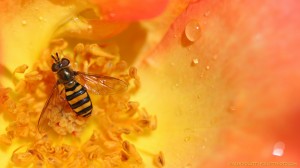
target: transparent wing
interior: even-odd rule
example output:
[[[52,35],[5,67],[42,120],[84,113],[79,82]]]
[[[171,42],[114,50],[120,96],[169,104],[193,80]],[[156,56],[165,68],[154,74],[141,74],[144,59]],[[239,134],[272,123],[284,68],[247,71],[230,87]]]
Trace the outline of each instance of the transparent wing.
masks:
[[[43,108],[38,121],[38,131],[40,132],[47,131],[50,114],[52,112],[57,112],[62,113],[62,112],[66,106],[67,101],[65,99],[63,95],[63,91],[65,90],[60,91],[58,85],[59,85],[58,81],[54,86],[51,94],[47,100]]]
[[[76,78],[80,84],[84,85],[90,93],[97,94],[110,94],[121,93],[127,90],[127,88],[128,84],[124,81],[113,77],[105,76],[94,74],[88,74],[81,72],[77,72],[79,71],[75,72],[76,76]]]

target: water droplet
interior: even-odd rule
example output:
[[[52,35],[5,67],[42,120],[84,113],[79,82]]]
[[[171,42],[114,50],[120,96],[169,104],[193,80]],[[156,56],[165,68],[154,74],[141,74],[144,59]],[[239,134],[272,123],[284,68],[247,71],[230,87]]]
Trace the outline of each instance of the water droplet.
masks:
[[[217,60],[218,56],[216,53],[213,57],[213,60]]]
[[[71,10],[75,8],[75,6],[69,6],[68,9]]]
[[[237,110],[238,109],[234,106],[230,106],[229,108],[229,112],[230,110],[232,112]]]
[[[210,66],[208,64],[206,67],[206,70],[209,70],[210,68]]]
[[[204,76],[204,72],[201,72],[200,77],[201,78],[205,77]]]
[[[273,153],[271,153],[275,156],[283,156],[285,147],[285,144],[282,142],[280,141],[276,143],[275,144],[273,148]]]
[[[196,58],[195,57],[192,61],[192,65],[197,65],[199,62],[200,61]]]
[[[184,140],[185,142],[189,142],[191,139],[191,137],[189,136],[185,137]]]
[[[182,167],[185,168],[192,168],[192,165],[189,163],[184,166]]]
[[[185,28],[185,34],[188,40],[192,42],[194,42],[198,39],[199,39],[201,35],[201,31],[199,23],[197,20],[192,20],[190,21],[189,21]]]
[[[118,15],[115,14],[117,13],[112,12],[108,13],[107,17],[108,16],[110,18],[114,18]]]
[[[27,25],[27,21],[26,20],[22,20],[22,22],[21,22],[23,26]]]
[[[207,17],[210,15],[210,11],[208,11],[204,13],[204,16]]]
[[[40,21],[43,21],[44,19],[41,15],[39,18]]]
[[[179,85],[177,82],[176,84],[175,84],[170,88],[174,90],[178,89]]]
[[[147,65],[155,67],[156,65],[156,64],[155,60],[151,58],[147,58],[146,60],[145,58],[145,62]]]
[[[79,19],[78,17],[74,17],[73,20],[74,21],[76,22],[80,20]]]

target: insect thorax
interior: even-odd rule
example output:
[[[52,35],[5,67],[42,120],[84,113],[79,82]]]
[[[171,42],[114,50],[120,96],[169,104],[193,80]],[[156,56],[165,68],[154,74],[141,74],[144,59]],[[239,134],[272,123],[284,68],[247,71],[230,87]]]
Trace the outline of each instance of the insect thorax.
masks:
[[[62,68],[59,72],[58,70],[57,75],[59,82],[59,83],[71,85],[73,84],[74,77],[75,75],[74,76],[74,71],[71,69],[67,67],[68,68]]]

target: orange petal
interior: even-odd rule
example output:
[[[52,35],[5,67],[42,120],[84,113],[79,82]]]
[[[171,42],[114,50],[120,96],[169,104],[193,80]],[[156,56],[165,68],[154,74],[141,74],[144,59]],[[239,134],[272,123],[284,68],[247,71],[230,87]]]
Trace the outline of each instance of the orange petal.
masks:
[[[186,11],[174,23],[162,42],[140,66],[142,89],[135,99],[145,100],[142,105],[150,112],[156,113],[158,120],[158,128],[151,138],[141,140],[139,145],[148,144],[145,148],[164,152],[167,167],[232,167],[231,163],[241,161],[289,162],[300,163],[298,155],[300,137],[297,132],[300,125],[298,121],[299,115],[300,68],[299,50],[300,37],[297,32],[300,23],[299,16],[299,1],[255,1],[249,0],[242,3],[235,1],[207,1],[203,0],[190,5]],[[285,148],[282,156],[273,155],[280,142],[284,142]]]
[[[97,5],[100,11],[100,12],[105,20],[109,20],[128,21],[135,21],[143,19],[148,19],[156,16],[160,14],[164,10],[168,3],[168,0],[146,0],[142,1],[136,0],[129,0],[125,1],[123,0],[91,0],[91,2]]]
[[[61,36],[67,37],[71,37],[77,39],[97,40],[101,40],[105,39],[110,38],[118,34],[128,27],[128,23],[113,22],[105,21],[97,19],[85,19],[81,17],[76,17],[73,19],[74,20],[69,22],[61,28],[58,32],[62,32],[61,33],[57,33]]]

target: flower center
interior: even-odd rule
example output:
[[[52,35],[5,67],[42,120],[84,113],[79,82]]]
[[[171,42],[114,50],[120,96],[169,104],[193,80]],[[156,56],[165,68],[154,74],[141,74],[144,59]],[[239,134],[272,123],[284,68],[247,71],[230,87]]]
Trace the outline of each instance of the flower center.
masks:
[[[157,121],[155,116],[151,116],[145,109],[139,107],[139,103],[134,101],[130,101],[130,96],[138,90],[140,86],[140,81],[136,68],[128,67],[127,63],[120,59],[117,48],[108,45],[86,44],[79,43],[74,48],[74,53],[69,52],[68,48],[68,44],[65,40],[61,39],[53,41],[49,48],[44,51],[40,58],[31,68],[30,72],[27,71],[28,66],[22,65],[17,68],[14,73],[16,77],[14,90],[1,88],[0,97],[1,106],[8,110],[3,113],[9,123],[6,134],[4,134],[0,137],[0,141],[4,142],[9,145],[13,144],[13,139],[17,139],[22,140],[19,148],[15,150],[11,158],[14,164],[18,166],[41,165],[48,165],[60,167],[68,166],[77,167],[87,166],[91,165],[95,167],[125,167],[134,165],[139,167],[143,165],[142,159],[139,152],[132,143],[124,139],[124,135],[130,135],[136,137],[142,136],[156,129]],[[113,79],[123,81],[129,84],[128,89],[124,92],[118,92],[115,94],[102,94],[94,96],[92,94],[93,89],[96,90],[99,83],[89,85],[83,80],[77,82],[86,87],[93,104],[93,109],[90,117],[82,117],[77,115],[67,103],[64,97],[60,94],[65,89],[63,83],[58,86],[58,95],[53,94],[55,97],[56,103],[51,104],[42,115],[43,121],[41,124],[45,128],[46,132],[39,132],[37,128],[37,122],[47,98],[51,95],[52,89],[57,80],[54,73],[51,70],[52,61],[51,54],[62,50],[66,51],[63,56],[69,60],[73,69],[84,74],[89,73],[112,77]],[[161,152],[157,155],[151,155],[153,158],[153,164],[158,167],[162,167],[165,161]],[[109,77],[100,83],[103,84],[110,82]],[[58,107],[63,107],[60,111]]]

